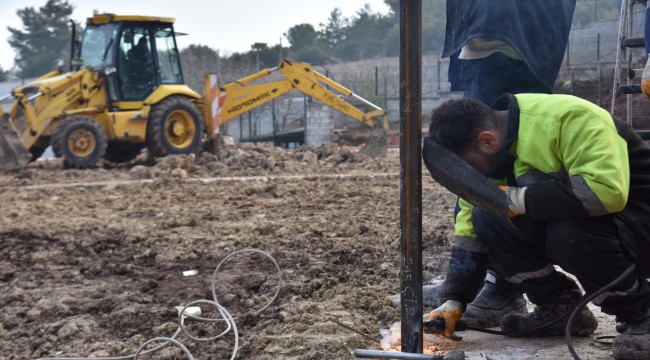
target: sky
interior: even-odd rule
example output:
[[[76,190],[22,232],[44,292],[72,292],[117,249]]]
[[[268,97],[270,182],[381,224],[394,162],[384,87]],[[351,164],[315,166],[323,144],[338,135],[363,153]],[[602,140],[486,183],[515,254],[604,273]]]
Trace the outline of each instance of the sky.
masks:
[[[219,51],[222,55],[250,51],[252,43],[261,42],[272,46],[281,42],[284,47],[289,45],[283,34],[292,26],[304,23],[311,23],[317,31],[320,23],[326,23],[332,10],[336,8],[341,9],[343,16],[350,18],[367,3],[374,12],[387,13],[388,8],[382,0],[237,0],[233,1],[215,0],[67,0],[75,7],[71,18],[84,24],[86,18],[92,16],[94,10],[124,15],[143,15],[172,17],[176,19],[175,30],[189,35],[178,37],[177,42],[180,49],[193,44],[205,45]],[[12,67],[15,54],[7,41],[10,35],[7,26],[23,30],[21,19],[16,15],[17,10],[29,7],[39,8],[45,5],[48,0],[0,0],[0,66],[4,70],[8,70]]]

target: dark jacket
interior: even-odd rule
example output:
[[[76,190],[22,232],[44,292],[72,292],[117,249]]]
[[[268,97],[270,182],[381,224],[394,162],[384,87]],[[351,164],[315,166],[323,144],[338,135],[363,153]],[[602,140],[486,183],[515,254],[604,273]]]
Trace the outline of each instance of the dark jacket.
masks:
[[[457,56],[460,50],[471,38],[480,37],[500,40],[509,44],[521,55],[535,77],[548,88],[552,88],[560,68],[567,44],[576,0],[447,0],[447,23],[443,57]]]

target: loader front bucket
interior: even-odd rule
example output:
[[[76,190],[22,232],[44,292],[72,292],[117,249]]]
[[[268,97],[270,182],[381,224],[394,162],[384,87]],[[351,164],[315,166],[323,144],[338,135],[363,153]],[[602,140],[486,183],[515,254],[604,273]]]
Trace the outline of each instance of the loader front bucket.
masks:
[[[374,127],[370,130],[370,134],[367,142],[364,147],[359,150],[359,154],[360,153],[372,158],[382,157],[386,155],[388,148],[387,134],[386,130],[381,127]]]
[[[32,157],[31,153],[25,148],[15,127],[9,119],[9,114],[5,113],[0,118],[0,171],[9,171],[21,168],[27,165],[30,161]]]

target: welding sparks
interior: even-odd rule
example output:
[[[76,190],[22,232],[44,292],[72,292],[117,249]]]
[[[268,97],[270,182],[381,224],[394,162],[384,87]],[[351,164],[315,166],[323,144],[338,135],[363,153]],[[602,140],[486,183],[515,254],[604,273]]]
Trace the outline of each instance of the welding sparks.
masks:
[[[389,329],[380,329],[379,332],[382,337],[380,341],[380,347],[385,351],[392,351],[401,352],[401,322],[396,322],[391,325]],[[424,344],[423,353],[427,354],[431,354],[434,352],[439,350],[438,346],[431,344]]]
[[[382,337],[380,341],[380,346],[385,352],[396,345],[400,345],[401,346],[400,342],[401,338],[401,329],[400,322],[394,322],[389,329],[380,329],[379,332]]]

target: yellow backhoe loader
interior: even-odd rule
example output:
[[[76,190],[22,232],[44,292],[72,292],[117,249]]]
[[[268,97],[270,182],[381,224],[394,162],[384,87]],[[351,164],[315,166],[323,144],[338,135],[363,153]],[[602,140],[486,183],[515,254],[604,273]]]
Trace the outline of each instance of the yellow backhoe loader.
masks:
[[[285,59],[276,68],[263,70],[239,80],[220,86],[214,74],[206,74],[204,98],[184,84],[173,25],[174,18],[101,14],[88,18],[81,43],[70,51],[74,57],[70,71],[56,70],[15,89],[0,101],[14,101],[6,114],[0,107],[0,171],[19,168],[40,157],[50,144],[56,157],[63,157],[65,168],[91,168],[102,158],[114,162],[130,161],[145,148],[155,157],[194,153],[203,148],[217,149],[219,126],[243,113],[296,89],[373,128],[373,138],[364,151],[370,155],[383,155],[386,150],[384,110],[314,70],[310,64]],[[251,84],[276,71],[280,71],[285,79],[266,83]],[[360,110],[344,98],[352,97],[370,111]]]

